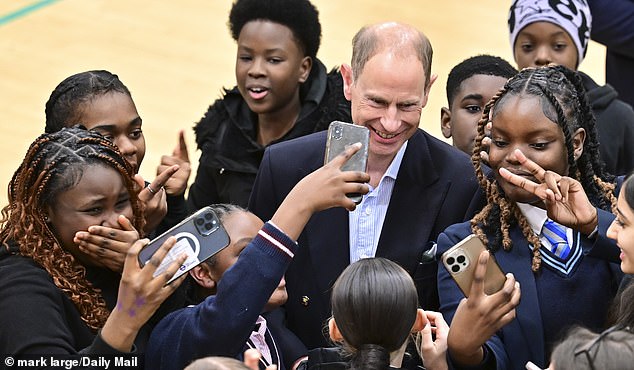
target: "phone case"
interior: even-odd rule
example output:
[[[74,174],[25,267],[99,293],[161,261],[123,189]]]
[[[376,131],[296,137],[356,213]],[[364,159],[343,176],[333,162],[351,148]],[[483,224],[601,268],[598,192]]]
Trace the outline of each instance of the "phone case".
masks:
[[[141,266],[145,265],[156,251],[160,248],[166,239],[173,235],[178,240],[165,257],[160,265],[155,272],[153,276],[157,276],[165,271],[174,260],[184,252],[189,256],[176,273],[168,282],[168,284],[229,245],[230,240],[228,235],[217,216],[210,207],[204,207],[167,231],[158,237],[154,239],[140,251],[138,258]]]
[[[480,253],[487,248],[476,235],[471,234],[442,254],[441,260],[466,297],[468,297],[474,277],[475,269]],[[507,278],[495,260],[494,255],[490,253],[490,257],[488,261],[484,284],[484,292],[489,295],[499,291]]]
[[[369,136],[369,131],[366,127],[334,120],[329,126],[325,155],[324,164],[328,163],[338,155],[344,151],[347,146],[360,142],[363,147],[353,155],[341,168],[344,171],[354,171],[367,172],[367,167]],[[347,196],[357,203],[361,202],[362,198],[362,194],[347,194]]]

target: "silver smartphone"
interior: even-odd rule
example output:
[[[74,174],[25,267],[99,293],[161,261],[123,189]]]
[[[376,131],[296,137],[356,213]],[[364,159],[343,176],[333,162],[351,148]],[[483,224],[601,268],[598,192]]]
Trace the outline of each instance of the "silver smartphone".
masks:
[[[152,241],[140,251],[138,258],[140,265],[144,266],[154,254],[170,236],[175,236],[177,241],[158,267],[154,274],[155,277],[164,272],[169,266],[174,261],[183,253],[187,253],[187,259],[179,268],[175,275],[166,283],[168,284],[228,246],[230,241],[229,236],[215,213],[210,207],[204,207],[167,231]]]
[[[360,142],[362,145],[361,149],[354,154],[341,168],[344,171],[355,171],[366,172],[367,168],[369,137],[369,131],[366,127],[334,120],[329,126],[325,154],[324,164],[329,162],[345,150],[347,146]],[[346,195],[358,205],[362,199],[362,194],[352,193]]]

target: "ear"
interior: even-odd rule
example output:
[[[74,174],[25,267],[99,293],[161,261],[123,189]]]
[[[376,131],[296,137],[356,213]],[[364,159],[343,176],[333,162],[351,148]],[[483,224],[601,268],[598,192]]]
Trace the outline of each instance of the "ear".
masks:
[[[328,322],[329,331],[329,335],[331,339],[335,342],[342,342],[343,338],[340,332],[334,319],[335,318],[330,318]]]
[[[416,319],[413,326],[411,331],[412,333],[416,333],[422,331],[425,326],[427,325],[428,321],[425,315],[425,313],[423,309],[417,309],[416,315]]]
[[[425,107],[428,101],[429,96],[431,88],[435,82],[437,80],[438,76],[437,74],[431,74],[429,84],[425,87],[424,91],[424,95],[421,107]]]
[[[312,58],[307,56],[302,59],[302,61],[300,65],[300,72],[299,83],[303,83],[307,80],[309,75],[312,68]]]
[[[216,281],[212,276],[209,266],[205,263],[201,263],[201,264],[193,268],[189,273],[196,282],[199,285],[205,288],[210,289],[215,289],[216,285]]]
[[[451,112],[449,108],[443,107],[441,109],[441,130],[444,137],[448,139],[452,136],[451,129]]]
[[[350,101],[351,99],[351,88],[354,81],[354,78],[351,66],[347,64],[342,64],[340,68],[340,72],[342,76],[344,86],[343,86],[345,98]]]
[[[575,161],[580,157],[583,152],[583,148],[586,136],[586,134],[585,129],[581,128],[580,128],[575,131],[573,138],[573,140],[572,138],[574,151],[573,154]]]

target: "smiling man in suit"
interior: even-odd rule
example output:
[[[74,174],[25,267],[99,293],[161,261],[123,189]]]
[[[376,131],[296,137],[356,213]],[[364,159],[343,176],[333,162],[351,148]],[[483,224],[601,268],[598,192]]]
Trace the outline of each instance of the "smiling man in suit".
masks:
[[[436,77],[431,75],[432,48],[428,39],[419,31],[407,25],[396,23],[383,23],[362,28],[353,39],[352,63],[341,67],[345,97],[351,101],[351,112],[354,123],[370,129],[368,165],[371,190],[352,213],[341,208],[315,213],[297,242],[302,246],[287,272],[286,279],[289,298],[286,305],[287,326],[296,333],[309,349],[327,345],[322,329],[330,314],[330,287],[347,265],[361,258],[380,256],[397,262],[411,274],[418,288],[420,306],[426,309],[437,310],[439,305],[436,284],[436,262],[425,263],[424,252],[431,248],[435,239],[447,226],[470,218],[483,203],[469,157],[418,128],[422,109],[427,103],[429,91]],[[306,175],[323,164],[327,133],[322,132],[271,146],[266,150],[252,193],[249,209],[267,221],[293,186]]]

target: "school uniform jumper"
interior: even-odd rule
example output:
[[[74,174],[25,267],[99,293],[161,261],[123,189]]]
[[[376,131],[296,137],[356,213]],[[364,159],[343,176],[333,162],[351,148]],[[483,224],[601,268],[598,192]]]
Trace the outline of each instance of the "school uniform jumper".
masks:
[[[271,223],[267,223],[241,254],[237,262],[225,272],[218,286],[216,295],[207,297],[202,303],[176,311],[164,318],[155,328],[150,338],[145,360],[148,369],[181,370],[195,360],[209,356],[224,356],[242,359],[243,353],[248,347],[247,342],[258,319],[271,295],[278,285],[297,249],[297,244]],[[274,324],[276,320],[267,321],[269,325],[268,345],[275,363],[279,354],[278,369],[283,370],[287,368],[284,361],[292,363],[305,354],[305,348],[279,348],[289,341],[281,336],[293,335],[281,325]],[[297,353],[297,358],[284,359],[281,351]]]
[[[531,271],[532,252],[518,225],[511,227],[510,232],[514,247],[508,252],[500,249],[493,253],[497,262],[505,273],[513,273],[521,288],[521,298],[516,310],[516,318],[485,343],[485,359],[481,364],[467,369],[525,369],[525,364],[530,361],[543,368],[547,366],[549,354],[553,344],[560,340],[570,326],[579,325],[598,331],[605,325],[608,307],[617,291],[622,274],[618,262],[618,249],[613,242],[605,237],[605,233],[614,216],[608,212],[599,209],[599,233],[594,241],[580,235],[577,240],[582,250],[582,256],[575,270],[565,277],[546,266],[544,260],[538,274]],[[449,324],[452,320],[458,305],[464,296],[443,265],[438,270],[438,289],[440,293],[440,309]],[[470,222],[450,226],[438,237],[438,256],[471,233]],[[450,361],[450,367],[456,369],[462,368]]]

